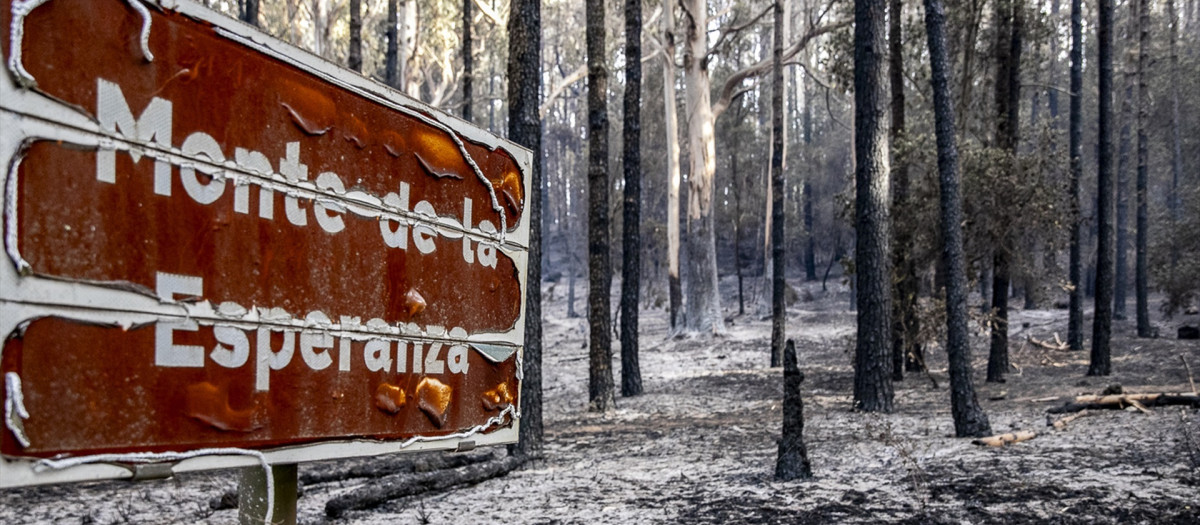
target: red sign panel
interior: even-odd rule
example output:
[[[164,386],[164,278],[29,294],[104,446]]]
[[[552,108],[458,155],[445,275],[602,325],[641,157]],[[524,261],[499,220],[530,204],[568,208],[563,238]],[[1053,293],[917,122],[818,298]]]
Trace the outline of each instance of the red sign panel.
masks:
[[[257,451],[350,441],[450,448],[458,441],[501,442],[515,440],[528,230],[525,206],[530,153],[188,2],[157,4],[108,0],[6,1],[0,20],[7,70],[2,75],[0,157],[4,162],[4,235],[7,261],[0,261],[0,327],[5,338],[0,359],[6,382],[0,486],[40,482],[27,466],[37,458],[181,452],[214,447]],[[326,447],[304,459],[359,454],[376,447]]]

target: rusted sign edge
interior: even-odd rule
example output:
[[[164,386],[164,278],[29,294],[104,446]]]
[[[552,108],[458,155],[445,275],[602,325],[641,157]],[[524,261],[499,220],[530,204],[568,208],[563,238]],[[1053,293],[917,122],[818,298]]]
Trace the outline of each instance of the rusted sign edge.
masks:
[[[481,425],[450,436],[427,437],[419,436],[403,441],[344,440],[266,450],[217,449],[152,455],[134,454],[127,458],[83,456],[64,463],[0,458],[0,487],[133,477],[133,470],[119,464],[166,460],[178,472],[383,454],[402,451],[455,449],[468,439],[473,446],[516,442],[520,415],[515,405]],[[301,69],[329,83],[444,130],[494,150],[502,148],[511,155],[521,171],[525,189],[531,185],[532,152],[511,142],[494,136],[440,110],[420,103],[393,89],[363,77],[188,0],[126,1],[146,19],[140,36],[146,59],[154,59],[146,44],[149,27],[144,4],[172,10],[214,26],[218,34],[268,56]],[[94,318],[110,317],[114,324],[129,324],[129,312],[110,309],[115,295],[124,304],[136,303],[143,307],[141,314],[149,317],[176,316],[228,323],[226,316],[201,315],[215,310],[208,302],[185,304],[159,301],[144,295],[81,283],[31,276],[19,276],[15,265],[2,262],[0,266],[0,289],[4,290],[0,305],[0,333],[6,337],[23,323],[47,313]],[[89,115],[35,91],[20,88],[8,73],[0,75],[0,102],[7,121],[26,114],[33,127],[79,135],[91,135],[99,147],[104,132]],[[515,260],[521,285],[521,313],[513,330],[502,334],[476,334],[469,339],[481,342],[480,346],[515,345],[518,386],[523,387],[522,374],[523,342],[530,214],[523,213],[516,227],[502,228],[501,248]],[[7,131],[0,135],[0,174],[4,181],[6,216],[9,203],[17,204],[9,192],[11,168],[27,135],[26,126],[20,126],[22,135]],[[50,0],[13,0],[13,9],[32,10]],[[19,69],[20,59],[10,44],[7,61],[10,71]],[[492,429],[510,415],[511,425]],[[470,165],[482,176],[468,153],[463,150]],[[130,148],[146,146],[125,140]],[[402,217],[408,220],[420,220],[424,217]],[[496,206],[495,188],[490,189]]]

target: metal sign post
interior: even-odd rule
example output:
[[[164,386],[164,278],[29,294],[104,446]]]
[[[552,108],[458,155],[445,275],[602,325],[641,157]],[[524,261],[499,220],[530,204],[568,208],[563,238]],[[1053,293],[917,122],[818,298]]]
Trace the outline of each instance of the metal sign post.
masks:
[[[187,0],[4,0],[0,13],[4,66],[0,76],[0,144],[4,253],[0,265],[0,367],[5,378],[4,425],[0,432],[0,487],[108,478],[159,476],[189,470],[295,464],[312,460],[515,442],[517,433],[529,221],[526,211],[531,152]]]

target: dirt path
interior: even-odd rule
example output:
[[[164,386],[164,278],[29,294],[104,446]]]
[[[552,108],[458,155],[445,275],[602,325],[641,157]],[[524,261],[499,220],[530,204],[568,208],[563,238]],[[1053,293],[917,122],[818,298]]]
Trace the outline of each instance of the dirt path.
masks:
[[[547,441],[545,458],[505,477],[439,495],[395,501],[371,510],[352,512],[336,523],[712,523],[1200,523],[1200,410],[1165,407],[1151,412],[1108,411],[1081,418],[1062,431],[1047,429],[1045,410],[1054,403],[1034,400],[1093,392],[1118,383],[1128,392],[1184,391],[1189,387],[1178,356],[1185,356],[1200,373],[1200,345],[1193,341],[1134,339],[1128,321],[1117,321],[1113,377],[1086,378],[1087,353],[1059,352],[1021,343],[1029,334],[1042,339],[1065,334],[1066,311],[1014,312],[1011,355],[1016,368],[1007,384],[983,384],[985,338],[973,340],[980,399],[996,431],[1034,430],[1038,438],[1003,449],[982,448],[952,437],[944,356],[936,347],[928,353],[936,390],[927,377],[911,376],[896,386],[897,413],[883,416],[850,412],[853,313],[844,311],[846,296],[821,294],[819,285],[807,290],[815,299],[790,309],[789,332],[796,340],[805,375],[806,438],[817,478],[784,483],[772,479],[781,410],[781,370],[766,368],[769,322],[736,318],[727,337],[668,339],[663,311],[643,312],[642,359],[646,395],[619,399],[617,411],[606,414],[586,413],[585,319],[567,319],[565,301],[555,297],[547,307],[545,362]],[[109,482],[0,492],[0,521],[7,523],[229,523],[236,520],[235,510],[212,511],[207,504],[236,483],[229,472],[213,472],[137,484]],[[322,523],[324,502],[371,480],[357,479],[305,487],[300,504],[303,523]],[[1176,325],[1161,321],[1165,335]]]

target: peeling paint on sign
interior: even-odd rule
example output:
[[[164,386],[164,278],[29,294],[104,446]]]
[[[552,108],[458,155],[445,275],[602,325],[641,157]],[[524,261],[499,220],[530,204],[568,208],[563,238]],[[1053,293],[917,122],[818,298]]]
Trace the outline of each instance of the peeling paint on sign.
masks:
[[[192,3],[172,0],[8,0],[0,15],[7,69],[0,77],[0,149],[6,262],[0,260],[0,366],[5,374],[5,431],[0,434],[0,487],[129,475],[107,463],[177,462],[176,471],[310,460],[430,448],[453,449],[465,438],[477,444],[513,442],[516,436],[530,218],[524,213],[531,153]]]

